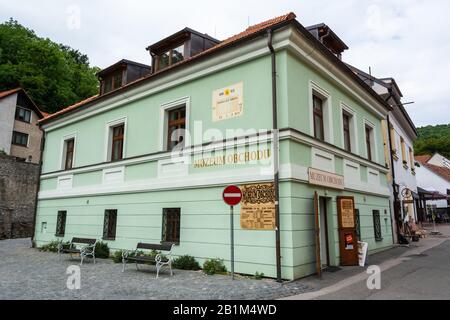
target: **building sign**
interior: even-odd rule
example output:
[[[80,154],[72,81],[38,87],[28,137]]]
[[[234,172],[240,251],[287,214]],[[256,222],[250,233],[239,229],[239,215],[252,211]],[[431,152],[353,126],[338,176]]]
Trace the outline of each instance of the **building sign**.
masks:
[[[275,190],[273,182],[266,184],[253,184],[241,186],[242,193],[243,195],[241,203],[240,215],[241,229],[262,230],[275,230]]]
[[[353,228],[352,229],[356,227],[355,220],[354,204],[354,200],[351,198],[342,198],[338,200],[338,205],[340,209],[341,228],[346,228]]]
[[[343,176],[328,172],[311,168],[309,168],[308,171],[309,183],[311,184],[323,186],[331,188],[340,189],[344,189],[344,178]]]
[[[236,117],[239,117],[243,115],[243,82],[236,84],[228,87],[213,91],[212,102],[212,118],[213,122],[220,121]]]
[[[234,153],[227,155],[223,155],[211,157],[196,159],[194,160],[193,165],[194,168],[201,168],[234,164],[244,164],[252,162],[270,159],[272,150],[268,149],[261,150],[249,151],[238,153]]]

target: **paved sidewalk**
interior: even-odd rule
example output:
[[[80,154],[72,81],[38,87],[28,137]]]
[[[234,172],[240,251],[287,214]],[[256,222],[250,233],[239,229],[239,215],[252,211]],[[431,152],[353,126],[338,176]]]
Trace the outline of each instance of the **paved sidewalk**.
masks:
[[[110,260],[98,260],[97,264],[85,263],[81,268],[81,290],[69,290],[66,286],[67,277],[66,272],[67,267],[71,265],[78,265],[79,260],[70,260],[67,255],[58,260],[57,254],[41,252],[30,248],[30,239],[0,240],[0,299],[87,299],[91,300],[116,299],[192,299],[196,300],[217,299],[236,299],[240,300],[253,299],[259,300],[274,299],[312,290],[312,288],[299,281],[280,284],[271,279],[258,280],[243,278],[231,281],[230,277],[221,275],[207,276],[200,272],[174,270],[175,275],[171,278],[167,271],[162,273],[159,279],[155,279],[154,266],[141,266],[149,272],[136,271],[134,265],[128,265],[126,271],[122,273],[122,264],[115,264]]]
[[[450,299],[450,278],[448,272],[450,268],[450,225],[438,225],[438,230],[443,234],[438,236],[432,235],[425,239],[421,239],[418,243],[412,243],[409,247],[397,246],[390,250],[369,256],[368,265],[378,265],[381,269],[381,277],[382,281],[381,290],[368,290],[366,283],[369,276],[366,272],[367,268],[353,267],[346,267],[339,271],[334,273],[325,272],[321,281],[315,277],[304,278],[303,284],[319,289],[285,298],[287,300],[336,299]]]

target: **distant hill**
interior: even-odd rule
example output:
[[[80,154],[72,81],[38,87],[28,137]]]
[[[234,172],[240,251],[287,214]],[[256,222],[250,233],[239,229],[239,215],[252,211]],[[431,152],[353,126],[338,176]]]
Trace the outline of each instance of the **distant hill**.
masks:
[[[415,153],[417,155],[433,154],[437,152],[443,155],[448,158],[450,158],[450,124],[445,125],[429,126],[418,128],[419,136],[414,145]]]

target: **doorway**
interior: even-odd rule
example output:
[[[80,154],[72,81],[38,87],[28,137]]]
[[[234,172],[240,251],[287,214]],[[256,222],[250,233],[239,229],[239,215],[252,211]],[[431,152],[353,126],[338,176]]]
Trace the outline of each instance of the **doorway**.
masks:
[[[330,266],[329,242],[328,231],[328,218],[327,205],[329,200],[324,197],[319,197],[319,215],[320,237],[320,252],[321,268],[324,269]]]

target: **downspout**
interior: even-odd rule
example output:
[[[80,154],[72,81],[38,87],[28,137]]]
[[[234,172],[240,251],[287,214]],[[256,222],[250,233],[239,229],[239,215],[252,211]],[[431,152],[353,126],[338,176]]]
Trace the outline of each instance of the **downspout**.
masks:
[[[279,198],[279,146],[278,135],[277,112],[277,85],[276,78],[277,74],[276,69],[276,54],[272,44],[273,36],[273,30],[269,28],[268,32],[268,47],[271,53],[272,91],[272,108],[273,130],[273,151],[274,174],[275,204],[275,224],[276,246],[276,262],[277,278],[277,282],[282,282],[281,269],[281,255],[280,232],[280,221]]]
[[[394,207],[394,218],[396,226],[397,236],[397,242],[399,242],[400,230],[399,223],[396,210],[397,206],[396,205],[398,198],[398,194],[397,190],[396,185],[395,175],[394,160],[392,152],[392,141],[390,132],[391,128],[389,127],[391,126],[390,117],[388,113],[387,118],[387,124],[388,132],[387,132],[389,144],[389,151],[391,164],[392,180],[393,193],[394,199],[393,203]],[[393,95],[392,94],[392,89],[389,89],[389,96],[385,99],[386,103]],[[393,229],[392,232],[394,232]]]
[[[41,128],[43,135],[42,134],[41,146],[40,150],[41,148],[39,163],[39,173],[38,177],[36,193],[35,200],[35,204],[33,220],[31,244],[32,244],[32,248],[36,247],[35,239],[36,227],[37,216],[38,200],[38,196],[40,189],[40,179],[42,172],[42,164],[43,156],[45,145],[45,140],[46,138],[45,131]]]

